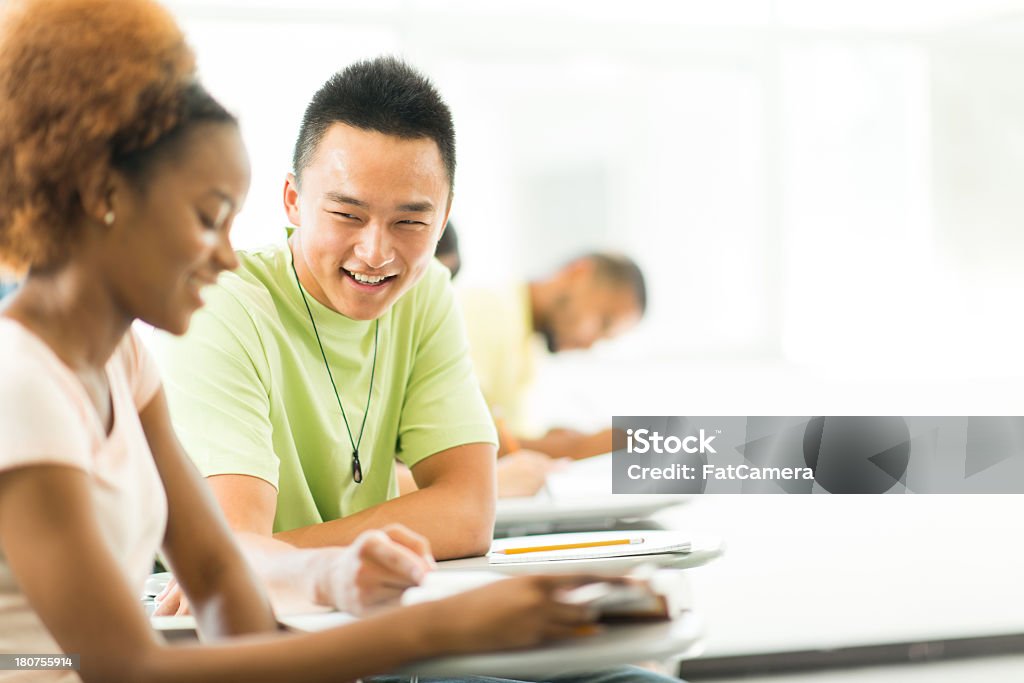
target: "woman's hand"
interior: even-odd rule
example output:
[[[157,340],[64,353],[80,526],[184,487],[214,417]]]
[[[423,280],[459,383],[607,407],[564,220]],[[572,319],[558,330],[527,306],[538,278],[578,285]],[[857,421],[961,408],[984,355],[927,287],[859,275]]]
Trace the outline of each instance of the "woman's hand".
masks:
[[[598,616],[592,606],[562,603],[559,598],[569,590],[586,584],[610,579],[589,575],[530,575],[503,580],[446,599],[423,605],[437,610],[430,617],[431,624],[428,636],[437,639],[432,645],[440,653],[464,653],[526,648],[549,641],[594,634],[599,631],[594,622]]]

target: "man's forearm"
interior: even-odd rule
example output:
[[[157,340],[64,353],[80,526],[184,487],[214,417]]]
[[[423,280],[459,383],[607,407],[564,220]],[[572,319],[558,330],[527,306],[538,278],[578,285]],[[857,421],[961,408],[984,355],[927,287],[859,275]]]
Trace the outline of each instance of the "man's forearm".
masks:
[[[399,495],[405,495],[419,489],[409,468],[397,461],[395,465],[396,471],[396,477],[399,489]]]
[[[327,568],[334,556],[343,552],[343,548],[301,549],[283,541],[251,532],[237,532],[239,543],[249,562],[267,587],[275,610],[279,614],[307,610],[310,605],[329,605],[324,584],[329,574]]]
[[[429,539],[435,557],[439,560],[481,555],[488,551],[493,532],[494,516],[493,493],[486,495],[467,495],[463,492],[442,486],[429,486],[340,519],[277,533],[275,538],[300,547],[315,547],[331,545],[348,545],[361,531],[380,528],[391,523],[401,523]]]
[[[213,640],[240,635],[272,631],[276,630],[277,624],[272,608],[273,600],[267,601],[267,591],[260,580],[259,573],[242,559],[242,552],[235,555],[227,564],[218,564],[216,570],[207,564],[206,574],[202,580],[203,585],[197,586],[194,580],[182,577],[182,581],[189,581],[190,610],[195,618],[200,632],[204,639]],[[173,558],[170,567],[175,568]]]

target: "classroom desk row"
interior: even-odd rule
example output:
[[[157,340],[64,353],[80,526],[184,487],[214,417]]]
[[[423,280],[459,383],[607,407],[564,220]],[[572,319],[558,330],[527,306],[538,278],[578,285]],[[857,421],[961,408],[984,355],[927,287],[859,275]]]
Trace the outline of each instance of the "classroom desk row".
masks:
[[[563,641],[526,651],[490,653],[438,658],[409,665],[392,673],[401,675],[444,678],[482,675],[519,680],[600,670],[636,662],[651,661],[663,662],[670,666],[699,654],[704,633],[703,624],[697,612],[689,611],[670,621],[606,626],[602,633],[574,640]],[[314,632],[350,623],[357,618],[343,613],[328,612],[280,617],[281,624],[292,632]],[[187,642],[196,640],[195,622],[191,616],[151,617],[154,627],[169,641]]]
[[[498,653],[442,658],[416,664],[394,673],[424,677],[441,677],[483,675],[518,679],[591,671],[639,661],[659,661],[674,665],[679,661],[700,654],[703,624],[696,610],[687,610],[671,621],[609,626],[600,634],[578,640],[556,643],[526,652]],[[438,571],[496,570],[505,574],[565,572],[597,572],[615,575],[624,573],[640,564],[677,569],[699,566],[717,557],[722,551],[722,544],[706,536],[695,547],[693,552],[559,562],[529,562],[504,565],[490,565],[485,557],[438,562]],[[343,613],[325,612],[281,617],[281,623],[292,631],[317,631],[348,623],[356,618]],[[170,640],[192,640],[196,638],[195,623],[191,616],[178,617],[151,617],[154,627]],[[153,576],[146,591],[155,594],[168,579],[166,574]]]
[[[569,539],[574,542],[617,537],[640,538],[649,542],[644,554],[613,557],[521,561],[496,564],[487,556],[438,562],[438,572],[486,571],[510,574],[586,572],[613,575],[623,575],[638,567],[679,570],[701,566],[720,556],[724,550],[722,539],[710,534],[685,533],[689,545],[684,551],[652,552],[658,540],[682,534],[665,530],[645,518],[657,511],[686,502],[685,497],[657,496],[610,496],[610,463],[597,458],[583,462],[566,482],[553,481],[546,492],[527,500],[500,501],[493,550]],[[396,672],[401,675],[440,677],[483,675],[520,679],[590,671],[641,661],[660,661],[673,665],[699,654],[704,630],[697,610],[687,609],[671,620],[649,623],[610,625],[599,635],[552,644],[525,652],[499,653],[441,658],[419,663]],[[279,616],[283,626],[294,631],[316,631],[347,623],[356,618],[336,611]],[[195,622],[191,617],[152,617],[153,626],[169,640],[196,639]],[[147,583],[145,600],[151,601],[167,581],[168,575],[153,575]],[[515,530],[550,534],[507,537]],[[566,529],[574,533],[549,535]]]

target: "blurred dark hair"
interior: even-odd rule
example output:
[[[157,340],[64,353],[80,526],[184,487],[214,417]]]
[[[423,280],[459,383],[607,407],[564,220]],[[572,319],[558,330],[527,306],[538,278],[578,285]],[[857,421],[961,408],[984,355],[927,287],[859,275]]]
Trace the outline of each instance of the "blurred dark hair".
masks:
[[[588,260],[596,264],[595,277],[617,285],[625,286],[631,289],[635,297],[641,315],[645,314],[647,302],[646,284],[642,271],[635,261],[625,255],[602,252],[593,252],[580,257],[583,260]]]
[[[111,166],[136,181],[141,187],[149,180],[149,172],[156,164],[158,160],[174,157],[179,150],[185,133],[196,125],[203,123],[228,123],[237,125],[237,118],[226,109],[197,81],[191,81],[180,90],[176,105],[176,124],[148,146],[138,146],[130,137],[116,138],[112,141]]]
[[[461,258],[459,247],[458,236],[453,222],[450,219],[435,248],[435,257],[442,261],[450,271],[453,280],[461,268]]]

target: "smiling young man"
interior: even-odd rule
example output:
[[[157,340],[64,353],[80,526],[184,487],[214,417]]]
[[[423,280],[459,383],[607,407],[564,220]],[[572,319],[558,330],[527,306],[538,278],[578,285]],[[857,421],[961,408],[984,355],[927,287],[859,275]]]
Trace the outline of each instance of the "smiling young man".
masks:
[[[495,432],[475,379],[446,269],[432,258],[450,210],[455,164],[454,131],[450,112],[430,82],[394,57],[353,64],[330,79],[309,103],[294,151],[294,172],[285,179],[283,202],[292,227],[285,244],[238,254],[240,267],[203,292],[207,303],[184,338],[158,337],[153,343],[163,366],[174,422],[187,450],[209,481],[234,530],[270,534],[298,546],[346,545],[362,531],[399,522],[426,536],[439,559],[484,553],[490,544],[494,510]],[[398,499],[394,469],[395,456],[410,467],[420,490]]]

